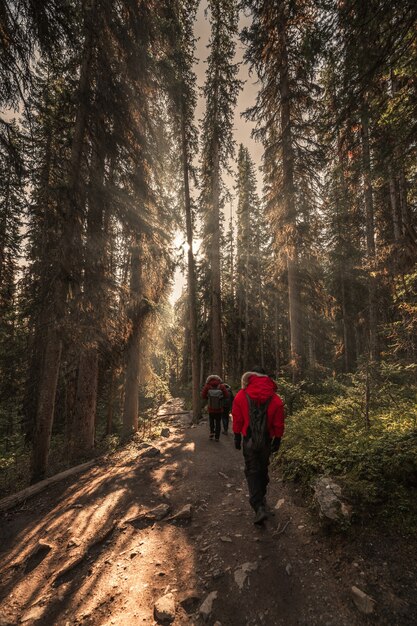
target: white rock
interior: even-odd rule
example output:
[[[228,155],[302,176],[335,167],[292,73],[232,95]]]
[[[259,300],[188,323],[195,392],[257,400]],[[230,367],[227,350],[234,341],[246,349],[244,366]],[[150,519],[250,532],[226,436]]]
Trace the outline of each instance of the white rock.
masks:
[[[292,573],[292,567],[290,563],[289,562],[286,566],[286,572],[289,577]]]
[[[154,606],[154,615],[156,620],[161,623],[172,623],[175,619],[175,602],[174,597],[172,593],[168,593],[157,600]]]
[[[22,624],[23,623],[30,621],[39,620],[42,616],[44,612],[44,607],[39,606],[35,606],[26,611],[20,620]]]
[[[228,536],[221,536],[220,539],[223,542],[232,543],[232,539]]]
[[[199,609],[199,613],[202,618],[204,621],[208,620],[212,612],[214,600],[218,598],[218,593],[217,591],[213,591],[207,596],[202,604]]]
[[[278,510],[283,505],[285,501],[285,500],[286,499],[282,498],[278,500],[274,508]]]
[[[250,572],[256,570],[259,565],[255,562],[249,562],[245,563],[235,570],[234,575],[234,579],[239,589],[243,589],[243,587],[247,579]]]
[[[352,585],[351,589],[352,597],[353,601],[358,609],[365,614],[371,614],[373,611],[376,603],[374,599],[369,596],[357,587]]]

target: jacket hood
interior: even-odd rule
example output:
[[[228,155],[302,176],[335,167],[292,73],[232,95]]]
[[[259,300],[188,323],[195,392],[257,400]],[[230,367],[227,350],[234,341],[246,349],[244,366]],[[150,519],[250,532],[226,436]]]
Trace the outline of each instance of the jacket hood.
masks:
[[[214,384],[212,383],[218,384],[222,383],[222,379],[217,375],[210,375],[207,377],[206,384]]]
[[[260,402],[265,402],[275,394],[277,389],[277,385],[269,376],[255,372],[250,372],[250,371],[243,374],[241,381],[241,386],[251,398]]]

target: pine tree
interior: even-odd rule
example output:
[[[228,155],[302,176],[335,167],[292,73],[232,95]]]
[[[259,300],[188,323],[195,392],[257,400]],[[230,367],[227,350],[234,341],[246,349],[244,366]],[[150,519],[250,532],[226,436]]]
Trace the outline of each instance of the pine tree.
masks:
[[[203,222],[203,249],[207,259],[208,272],[204,278],[210,285],[210,326],[211,370],[221,376],[223,371],[222,327],[221,322],[221,241],[222,219],[221,215],[223,202],[221,171],[223,167],[227,170],[229,159],[234,153],[233,128],[233,115],[240,84],[236,77],[238,69],[237,64],[233,62],[235,51],[235,41],[238,25],[238,12],[235,0],[209,0],[208,6],[210,13],[211,35],[209,46],[210,50],[204,92],[206,99],[206,109],[202,126],[202,135],[203,139],[201,167],[201,187],[200,204]]]
[[[283,2],[273,6],[269,2],[248,0],[242,4],[252,13],[252,25],[243,31],[243,38],[247,45],[246,59],[256,71],[260,81],[260,88],[255,106],[247,112],[247,116],[258,123],[256,134],[264,143],[267,198],[267,209],[274,232],[276,253],[284,255],[288,288],[291,358],[290,364],[294,381],[300,377],[304,366],[305,352],[305,325],[300,278],[300,239],[299,228],[305,209],[312,210],[310,201],[315,182],[317,158],[317,146],[314,128],[316,114],[314,98],[317,88],[314,78],[315,21],[317,17],[312,3],[297,2],[293,3]]]
[[[172,107],[171,114],[178,138],[179,147],[182,157],[183,201],[185,217],[185,226],[187,245],[187,257],[188,263],[187,272],[190,349],[192,381],[193,420],[198,423],[201,412],[200,387],[200,372],[196,269],[193,245],[195,228],[194,223],[194,215],[191,191],[191,183],[195,175],[192,163],[198,147],[197,131],[194,122],[194,117],[197,100],[196,85],[196,77],[193,70],[195,45],[193,29],[198,3],[194,0],[184,0],[175,3],[172,19],[171,46],[171,62],[169,66],[168,75],[172,67],[172,74],[167,79],[172,81],[169,89],[172,100]]]

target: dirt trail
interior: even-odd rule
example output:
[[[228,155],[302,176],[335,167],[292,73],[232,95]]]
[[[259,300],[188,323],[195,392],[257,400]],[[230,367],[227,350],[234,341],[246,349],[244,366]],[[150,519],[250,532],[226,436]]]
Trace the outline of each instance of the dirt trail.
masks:
[[[204,619],[197,611],[210,592],[218,592],[205,623],[238,626],[401,624],[416,624],[417,606],[400,598],[404,589],[415,590],[415,571],[394,563],[391,570],[383,550],[371,556],[362,554],[363,544],[352,545],[338,537],[329,538],[322,534],[300,495],[293,487],[284,486],[276,475],[271,482],[268,499],[272,506],[281,501],[276,513],[260,530],[253,525],[253,516],[247,501],[242,454],[234,450],[232,435],[222,436],[220,443],[209,442],[206,422],[190,428],[181,416],[171,419],[170,435],[153,443],[161,452],[135,445],[104,460],[82,475],[55,486],[1,517],[2,532],[0,616],[0,626],[24,623],[50,626],[155,624],[154,604],[162,596],[171,593],[175,604],[175,625],[200,624]],[[378,591],[376,611],[372,616],[362,615],[353,604],[350,589],[353,584],[374,595]],[[171,511],[160,521],[144,517],[131,524],[126,521],[162,504],[169,505]],[[188,504],[192,506],[192,519],[175,520],[171,517]],[[180,402],[173,402],[174,411],[180,409]]]

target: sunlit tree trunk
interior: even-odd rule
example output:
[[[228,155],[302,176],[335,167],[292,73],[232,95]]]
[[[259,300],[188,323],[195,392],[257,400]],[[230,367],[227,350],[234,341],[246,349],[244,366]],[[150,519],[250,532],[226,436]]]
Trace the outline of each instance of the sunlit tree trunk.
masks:
[[[189,182],[189,159],[186,136],[185,119],[183,113],[181,121],[182,149],[183,170],[184,200],[186,223],[186,229],[188,249],[187,255],[188,261],[188,302],[190,326],[191,362],[193,417],[194,424],[199,421],[201,414],[201,405],[199,381],[200,381],[200,369],[198,345],[198,326],[195,263],[193,249],[193,234],[192,213]]]
[[[125,385],[125,392],[123,416],[123,426],[122,435],[123,439],[127,439],[138,430],[138,408],[140,357],[141,318],[139,314],[139,307],[142,295],[141,274],[140,238],[135,234],[131,249],[131,270],[130,287],[131,297],[133,301],[131,320],[132,326],[127,348],[127,355]]]
[[[215,138],[213,148],[212,196],[212,215],[210,219],[213,230],[211,238],[211,348],[212,352],[211,357],[211,361],[212,373],[216,374],[222,377],[223,373],[222,342],[221,315],[221,275],[220,252],[220,175],[219,149],[218,140],[219,139]]]

